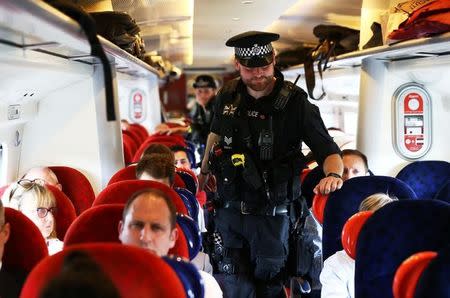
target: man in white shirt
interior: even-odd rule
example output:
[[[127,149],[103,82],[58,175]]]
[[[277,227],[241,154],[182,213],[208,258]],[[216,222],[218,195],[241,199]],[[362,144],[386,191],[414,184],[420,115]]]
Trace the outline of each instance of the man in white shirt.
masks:
[[[130,198],[124,208],[123,217],[118,226],[119,232],[119,238],[122,243],[144,248],[160,256],[165,256],[174,245],[178,237],[178,231],[176,227],[176,210],[174,205],[170,198],[164,192],[154,189],[146,189],[135,194]],[[222,297],[222,292],[219,286],[213,277],[200,270],[199,272],[203,279],[205,287],[205,297]]]

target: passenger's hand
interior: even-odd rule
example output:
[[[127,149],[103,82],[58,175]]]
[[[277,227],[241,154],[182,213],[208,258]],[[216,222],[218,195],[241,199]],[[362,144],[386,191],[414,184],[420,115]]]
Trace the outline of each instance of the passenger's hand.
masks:
[[[316,194],[320,193],[325,195],[335,191],[341,188],[343,184],[343,180],[340,178],[339,178],[331,176],[324,178],[320,180],[319,184],[312,191]]]

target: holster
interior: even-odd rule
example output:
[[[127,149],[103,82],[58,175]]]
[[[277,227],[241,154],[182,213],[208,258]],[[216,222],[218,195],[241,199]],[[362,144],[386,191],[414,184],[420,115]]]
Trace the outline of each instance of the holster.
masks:
[[[289,248],[288,265],[288,270],[290,275],[293,276],[301,277],[307,274],[312,265],[313,257],[314,253],[310,244],[305,239],[305,233],[304,228],[305,224],[305,220],[309,212],[305,199],[302,197],[292,203],[293,209],[291,213],[291,223],[294,223],[291,229],[289,240],[290,250]]]

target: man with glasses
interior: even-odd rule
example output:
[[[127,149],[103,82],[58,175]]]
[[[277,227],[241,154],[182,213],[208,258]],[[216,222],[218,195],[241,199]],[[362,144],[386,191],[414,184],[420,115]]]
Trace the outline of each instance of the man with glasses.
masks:
[[[25,275],[21,273],[8,271],[2,264],[2,259],[5,245],[9,238],[10,232],[10,224],[5,222],[5,217],[4,208],[2,203],[0,200],[0,297],[5,298],[15,298],[19,297],[21,288],[25,279]]]

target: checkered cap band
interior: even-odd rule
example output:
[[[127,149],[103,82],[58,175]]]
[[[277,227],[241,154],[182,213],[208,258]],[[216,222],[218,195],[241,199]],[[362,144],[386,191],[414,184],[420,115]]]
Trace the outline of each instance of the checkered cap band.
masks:
[[[254,44],[252,47],[244,48],[235,47],[235,55],[242,58],[247,58],[257,56],[262,56],[271,53],[273,50],[271,43],[261,46],[257,45],[259,44]]]

